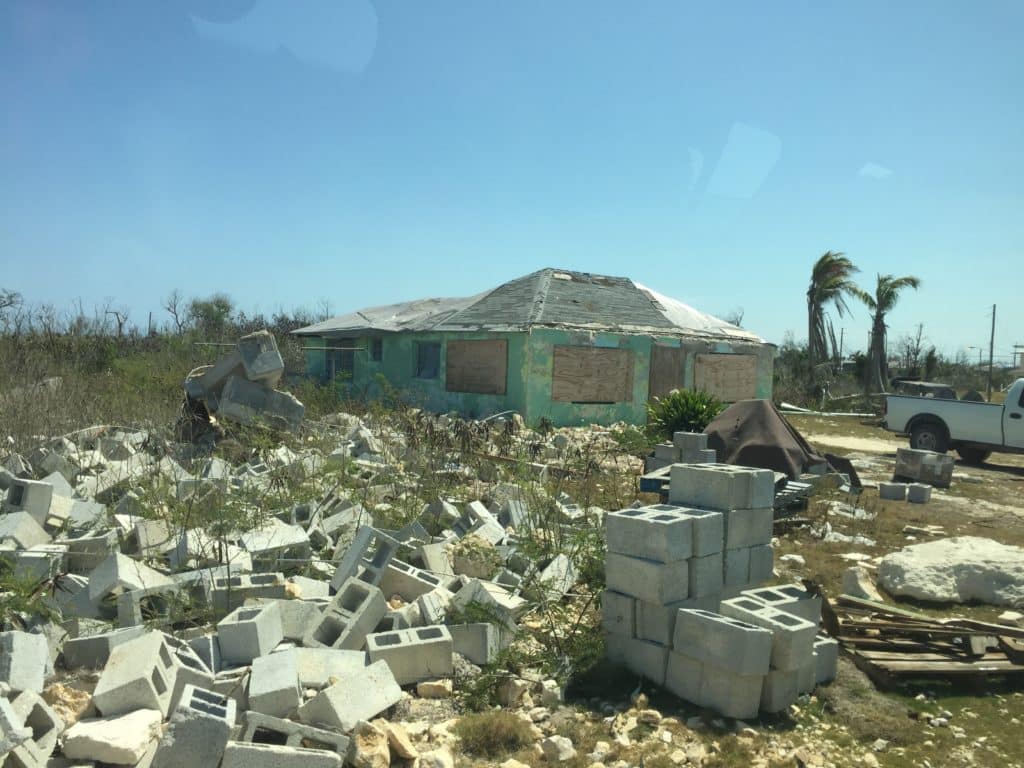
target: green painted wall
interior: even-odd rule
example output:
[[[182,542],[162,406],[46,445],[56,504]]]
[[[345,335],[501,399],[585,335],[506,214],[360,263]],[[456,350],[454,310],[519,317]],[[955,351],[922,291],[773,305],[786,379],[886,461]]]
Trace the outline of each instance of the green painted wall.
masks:
[[[341,394],[358,399],[375,400],[384,393],[383,377],[389,386],[398,390],[402,398],[411,404],[436,412],[456,411],[474,418],[510,410],[522,413],[525,409],[524,400],[526,364],[525,345],[526,333],[407,333],[382,335],[382,361],[371,361],[369,351],[355,353],[354,370],[350,380],[336,379],[335,384]],[[447,392],[445,383],[446,345],[447,340],[483,340],[505,338],[508,346],[508,372],[505,395]],[[415,379],[416,343],[439,342],[441,354],[438,377],[434,379]],[[325,378],[326,357],[322,351],[307,350],[307,362],[309,375]],[[352,346],[369,348],[371,337],[355,337]],[[311,339],[308,346],[322,346],[323,339]],[[326,345],[341,344],[337,339]]]
[[[693,387],[695,355],[705,352],[751,354],[758,356],[757,397],[771,398],[775,347],[761,344],[711,342],[689,339],[539,329],[529,333],[403,333],[378,336],[383,340],[382,361],[372,362],[368,351],[355,353],[354,372],[350,380],[335,379],[335,385],[343,395],[372,401],[383,394],[382,377],[408,402],[435,412],[457,411],[469,417],[481,417],[508,410],[518,411],[531,426],[544,417],[556,425],[609,424],[619,421],[643,424],[646,420],[651,349],[654,344],[681,346],[687,350],[684,386]],[[629,402],[609,404],[577,404],[551,401],[553,355],[555,345],[593,346],[632,350],[634,363],[632,397]],[[508,373],[506,395],[489,395],[447,392],[445,388],[445,343],[449,340],[495,339],[504,337],[508,344]],[[439,378],[427,380],[415,378],[415,343],[437,341],[442,346]],[[306,340],[308,373],[325,379],[326,354],[314,347],[340,345],[341,341],[310,337]],[[353,346],[369,348],[371,337],[357,337]]]

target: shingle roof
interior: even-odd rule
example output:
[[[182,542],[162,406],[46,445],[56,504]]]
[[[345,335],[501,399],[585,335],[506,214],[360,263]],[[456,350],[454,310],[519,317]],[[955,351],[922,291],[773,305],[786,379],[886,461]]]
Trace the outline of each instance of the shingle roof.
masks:
[[[488,292],[461,299],[427,299],[365,309],[296,330],[296,334],[334,337],[357,332],[442,331],[519,331],[542,327],[666,335],[702,336],[761,342],[757,335],[696,310],[683,303],[661,295],[629,279],[547,268],[507,282]]]

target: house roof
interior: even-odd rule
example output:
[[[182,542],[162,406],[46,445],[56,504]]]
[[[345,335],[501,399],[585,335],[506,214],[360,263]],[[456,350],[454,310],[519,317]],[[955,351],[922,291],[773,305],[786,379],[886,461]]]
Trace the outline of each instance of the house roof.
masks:
[[[359,332],[442,331],[490,331],[513,332],[545,327],[627,333],[708,337],[757,342],[764,342],[756,334],[701,312],[683,303],[660,294],[627,278],[606,276],[547,268],[507,282],[490,291],[466,298],[434,298],[364,309],[295,330],[295,334],[336,337]]]

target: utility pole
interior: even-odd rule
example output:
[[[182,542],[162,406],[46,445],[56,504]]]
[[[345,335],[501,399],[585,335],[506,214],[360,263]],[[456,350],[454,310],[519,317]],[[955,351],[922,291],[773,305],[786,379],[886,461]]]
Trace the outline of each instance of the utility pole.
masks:
[[[989,357],[988,373],[987,396],[987,400],[991,403],[993,372],[993,361],[994,337],[996,314],[996,304],[993,304],[992,311],[992,318],[990,338]]]
[[[839,346],[839,372],[841,375],[843,368],[843,356],[844,334],[845,329],[841,327],[840,341]]]

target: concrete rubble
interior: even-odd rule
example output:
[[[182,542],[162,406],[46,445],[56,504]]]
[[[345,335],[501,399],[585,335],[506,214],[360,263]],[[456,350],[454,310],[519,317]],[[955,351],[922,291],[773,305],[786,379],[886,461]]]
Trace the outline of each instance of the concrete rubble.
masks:
[[[467,476],[465,486],[479,494],[470,500],[416,499],[404,466],[417,453],[409,437],[341,413],[316,428],[334,437],[334,449],[276,446],[230,460],[190,441],[170,442],[154,432],[100,426],[43,442],[31,460],[11,453],[5,462],[20,472],[0,475],[0,556],[19,576],[44,585],[46,612],[0,616],[0,765],[44,766],[51,757],[62,765],[211,766],[360,765],[419,759],[421,765],[452,764],[444,745],[422,730],[414,738],[389,722],[396,709],[417,701],[442,705],[456,692],[459,670],[489,663],[514,640],[524,615],[538,605],[563,600],[577,582],[577,565],[564,553],[535,563],[517,552],[522,537],[530,534],[539,498],[549,504],[566,530],[601,521],[604,510],[576,507],[568,497],[551,498],[538,483],[525,498],[521,483]],[[237,352],[186,381],[188,396],[214,416],[248,419],[231,404],[254,387],[273,394],[281,369],[272,336],[242,338]],[[729,559],[729,579],[743,584],[770,569],[770,553],[737,514],[728,540],[741,555]],[[672,637],[658,600],[678,595],[652,591],[649,632]],[[419,517],[398,529],[386,527],[394,504],[419,504]],[[277,502],[284,479],[302,494],[302,502]],[[280,425],[294,430],[302,419],[299,411],[280,411]],[[546,749],[562,760],[572,747],[554,741]],[[338,476],[351,477],[359,492],[339,488]],[[564,451],[553,438],[538,458]],[[770,517],[755,512],[751,525],[770,527]],[[56,693],[63,701],[59,712],[43,698]]]
[[[234,351],[211,365],[202,366],[191,371],[184,382],[185,402],[178,427],[179,437],[197,442],[215,435],[215,420],[219,418],[246,425],[261,424],[277,430],[296,431],[302,423],[305,408],[291,393],[275,389],[284,374],[285,366],[273,335],[264,329],[240,338]]]

